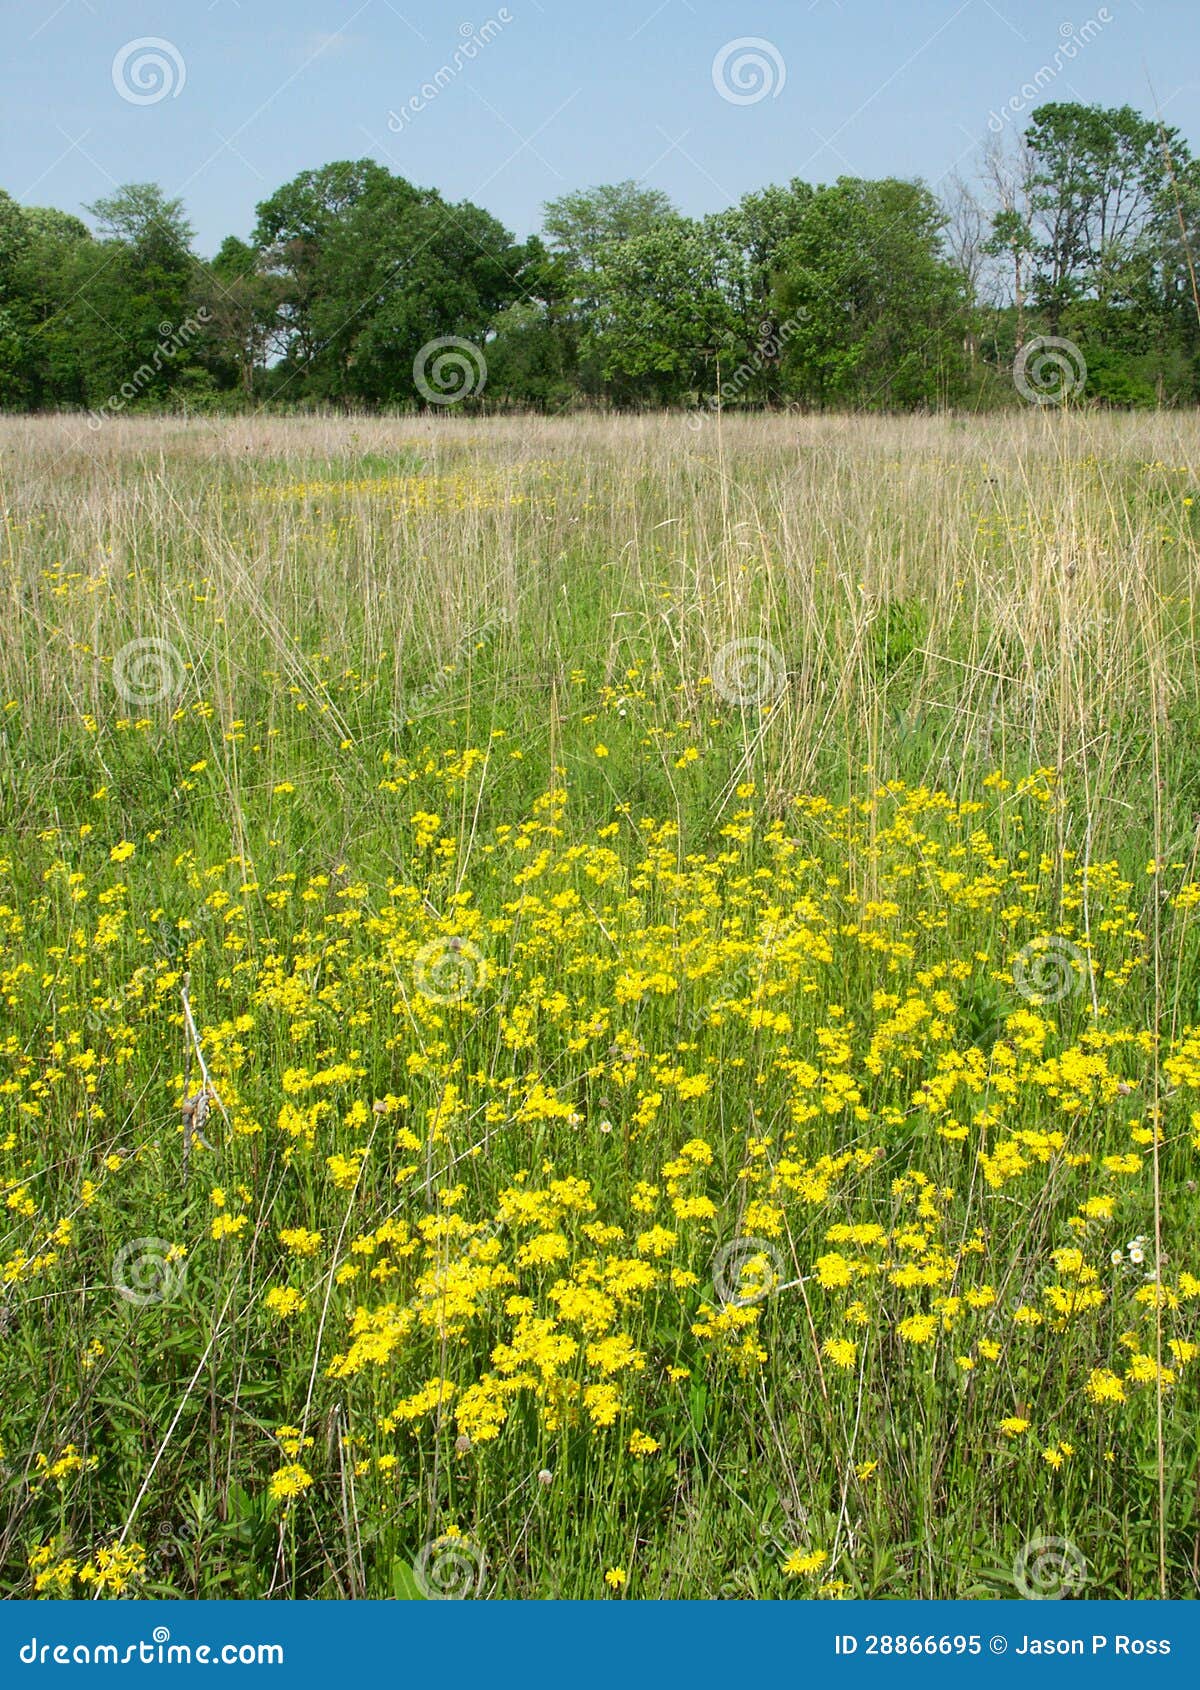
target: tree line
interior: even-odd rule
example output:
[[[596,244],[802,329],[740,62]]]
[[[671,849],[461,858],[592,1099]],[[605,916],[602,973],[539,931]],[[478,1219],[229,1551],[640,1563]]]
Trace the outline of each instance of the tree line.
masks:
[[[56,209],[23,206],[0,189],[0,407],[19,410],[271,406],[404,407],[446,403],[539,408],[786,405],[898,409],[1014,401],[1013,362],[1044,336],[1072,344],[1071,396],[1113,406],[1200,401],[1200,165],[1178,132],[1129,108],[1048,103],[1033,111],[1025,131],[991,135],[976,182],[954,179],[940,196],[916,180],[843,178],[822,187],[795,180],[746,194],[735,207],[697,219],[681,215],[664,192],[631,182],[574,191],[546,204],[541,232],[518,243],[486,209],[416,186],[368,159],[305,171],[259,204],[252,238],[227,237],[211,261],[198,257],[184,205],[153,184],[130,184],[84,208],[96,226]]]

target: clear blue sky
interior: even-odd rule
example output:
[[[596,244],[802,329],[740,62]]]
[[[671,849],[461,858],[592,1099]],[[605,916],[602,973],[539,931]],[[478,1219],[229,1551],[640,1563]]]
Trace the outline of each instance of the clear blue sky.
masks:
[[[751,188],[792,177],[828,182],[840,174],[922,176],[932,184],[954,165],[969,178],[990,120],[1091,19],[1097,26],[1040,97],[1152,108],[1151,83],[1166,116],[1200,152],[1200,4],[1194,0],[876,0],[506,0],[462,0],[450,6],[430,0],[0,0],[5,92],[0,122],[0,184],[21,201],[76,211],[120,182],[152,180],[185,199],[203,253],[212,253],[226,233],[249,234],[256,202],[301,170],[340,158],[370,157],[451,199],[476,199],[520,238],[539,227],[541,203],[571,188],[634,177],[666,190],[688,214],[717,210]],[[773,90],[746,104],[724,99],[714,84],[714,60],[725,46],[748,36],[771,44],[764,65]],[[505,11],[510,19],[422,109],[388,123],[452,59],[456,45]],[[159,38],[166,83],[137,79],[138,49],[113,69],[122,48],[149,37]],[[762,84],[736,82],[736,50],[729,62],[732,92],[753,93]]]

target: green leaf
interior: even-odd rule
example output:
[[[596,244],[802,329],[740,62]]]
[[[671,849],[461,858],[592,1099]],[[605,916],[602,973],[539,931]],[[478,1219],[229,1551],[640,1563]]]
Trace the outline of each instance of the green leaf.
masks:
[[[412,1569],[409,1564],[399,1559],[392,1559],[391,1578],[393,1599],[400,1601],[422,1601],[426,1599],[417,1582]]]

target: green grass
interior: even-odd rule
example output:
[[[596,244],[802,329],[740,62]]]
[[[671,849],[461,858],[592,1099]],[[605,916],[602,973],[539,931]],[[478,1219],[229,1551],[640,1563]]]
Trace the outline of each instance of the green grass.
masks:
[[[113,422],[95,435],[70,419],[5,425],[0,573],[0,1324],[0,1577],[5,1593],[332,1596],[1011,1596],[1061,1576],[1040,1540],[1064,1540],[1068,1595],[1196,1594],[1197,1097],[1200,976],[1191,911],[1200,795],[1195,417],[1037,415],[962,429],[950,421],[756,418],[692,433],[675,420]],[[214,1082],[202,1142],[183,1143],[202,1054]]]

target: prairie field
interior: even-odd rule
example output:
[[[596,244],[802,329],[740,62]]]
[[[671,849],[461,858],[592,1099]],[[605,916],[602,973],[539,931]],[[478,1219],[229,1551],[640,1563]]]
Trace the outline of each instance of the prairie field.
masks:
[[[1200,1589],[1200,642],[1200,415],[1029,409],[982,418],[755,415],[30,419],[0,418],[0,1579],[7,1596],[528,1598],[1195,1597]]]

